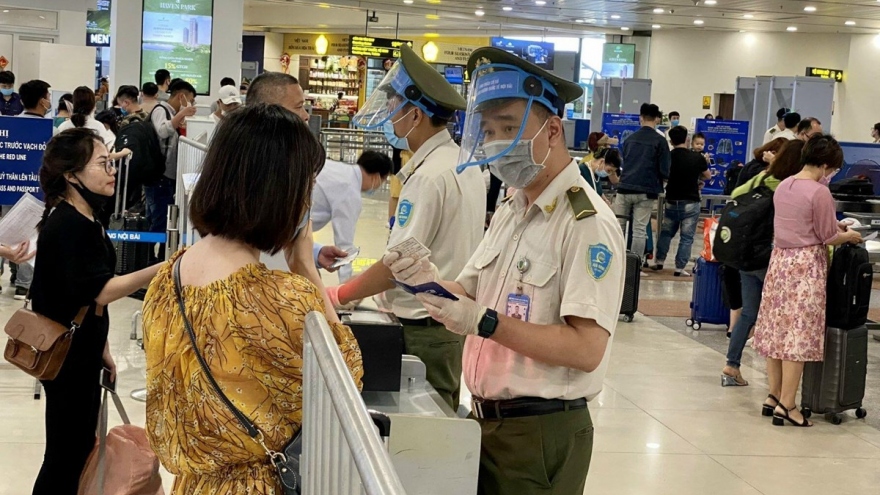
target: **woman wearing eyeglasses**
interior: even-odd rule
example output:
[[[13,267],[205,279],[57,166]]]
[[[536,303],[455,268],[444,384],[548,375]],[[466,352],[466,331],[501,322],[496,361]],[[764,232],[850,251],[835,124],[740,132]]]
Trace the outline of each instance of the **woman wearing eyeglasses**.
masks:
[[[69,351],[56,379],[43,382],[46,398],[46,447],[44,461],[32,494],[76,495],[79,479],[95,441],[100,401],[99,378],[102,366],[109,368],[114,382],[116,369],[108,344],[109,317],[106,306],[147,285],[159,269],[158,265],[127,275],[115,277],[116,254],[109,238],[95,217],[114,193],[116,170],[109,158],[107,149],[99,135],[88,128],[75,128],[59,133],[48,143],[39,174],[41,187],[45,195],[46,207],[39,229],[34,277],[30,292],[33,311],[68,327],[82,307],[88,307],[85,319],[74,334]]]

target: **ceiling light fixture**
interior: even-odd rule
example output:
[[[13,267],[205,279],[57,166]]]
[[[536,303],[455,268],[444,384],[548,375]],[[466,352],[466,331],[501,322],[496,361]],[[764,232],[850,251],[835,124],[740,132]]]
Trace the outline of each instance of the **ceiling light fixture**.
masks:
[[[508,12],[513,10],[513,7],[507,6],[506,6],[502,8],[503,11],[507,11]]]
[[[477,10],[473,13],[475,13],[475,15],[481,17],[485,15],[485,12],[482,10]]]
[[[704,21],[700,19],[697,19],[692,22],[696,25],[703,25],[704,23]]]
[[[654,10],[653,8],[653,13],[657,14],[661,14],[665,13],[665,10],[662,8],[655,8]]]
[[[579,23],[583,23],[586,22],[582,19],[578,19],[574,22]]]
[[[542,0],[536,0],[535,3],[536,5],[541,6],[542,6],[546,5],[546,1]]]
[[[717,0],[705,0],[704,3],[705,5],[709,6],[713,6],[717,4]]]
[[[652,24],[652,29],[660,29],[662,26],[658,24],[654,24],[653,26]]]
[[[754,15],[750,14],[746,14],[742,16],[746,19],[753,19],[754,17]]]
[[[798,28],[794,26],[790,26],[785,29],[789,32],[795,32],[799,29]]]
[[[816,12],[817,8],[814,6],[807,6],[802,9],[806,12],[813,13],[811,12]]]
[[[616,15],[611,15],[610,18],[614,20],[617,20],[621,18],[621,17],[622,16],[614,14]]]
[[[621,30],[624,31],[628,31],[631,29],[628,27],[621,27]]]
[[[851,20],[845,22],[845,25],[849,26],[853,26],[856,25],[856,22]]]
[[[403,3],[406,4],[413,4],[414,2],[414,0],[403,0]]]

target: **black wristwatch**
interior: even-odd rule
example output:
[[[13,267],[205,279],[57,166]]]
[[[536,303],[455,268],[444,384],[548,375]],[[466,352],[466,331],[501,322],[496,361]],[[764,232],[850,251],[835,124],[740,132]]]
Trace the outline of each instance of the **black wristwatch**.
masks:
[[[499,323],[499,319],[497,311],[488,308],[480,321],[478,329],[478,336],[485,338],[489,338],[493,336]]]

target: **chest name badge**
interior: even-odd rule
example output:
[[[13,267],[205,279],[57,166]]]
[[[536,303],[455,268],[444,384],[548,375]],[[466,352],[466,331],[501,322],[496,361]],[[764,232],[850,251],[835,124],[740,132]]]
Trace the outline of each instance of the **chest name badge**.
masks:
[[[589,247],[587,255],[587,270],[595,280],[601,280],[606,275],[611,263],[613,256],[612,252],[605,244],[596,244]]]
[[[402,228],[407,225],[411,217],[413,212],[414,206],[409,200],[402,200],[399,205],[396,220],[397,218],[397,225]]]

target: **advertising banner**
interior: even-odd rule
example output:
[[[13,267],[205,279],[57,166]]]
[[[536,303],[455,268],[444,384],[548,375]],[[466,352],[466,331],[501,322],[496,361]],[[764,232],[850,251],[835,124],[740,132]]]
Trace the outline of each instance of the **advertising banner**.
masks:
[[[712,177],[706,181],[702,193],[707,194],[721,194],[726,186],[725,174],[731,163],[735,160],[745,164],[750,153],[748,149],[749,122],[745,121],[713,120],[697,119],[695,132],[703,133],[706,137],[706,144],[704,152],[709,155],[709,169]]]
[[[171,74],[172,79],[180,78],[192,84],[198,94],[209,94],[210,89],[213,0],[144,0],[142,45],[141,58],[141,82],[153,81],[155,71],[166,68]]]
[[[602,78],[630,78],[634,77],[635,44],[607,43],[603,47],[603,56],[601,74]]]
[[[491,37],[491,46],[504,50],[520,58],[528,61],[544,69],[550,70],[554,69],[555,47],[553,43],[512,39],[500,37]]]
[[[49,119],[1,116],[0,121],[0,205],[13,205],[27,192],[42,200],[42,193],[40,188],[38,175],[46,145],[53,135],[53,121]]]
[[[618,147],[622,146],[625,140],[633,133],[641,128],[639,116],[634,114],[626,114],[604,113],[602,124],[603,127],[602,132],[610,137],[619,139]]]
[[[839,173],[834,177],[833,182],[847,178],[862,176],[870,179],[874,187],[874,194],[880,196],[880,144],[874,144],[847,142],[839,142],[844,154],[844,165]]]

